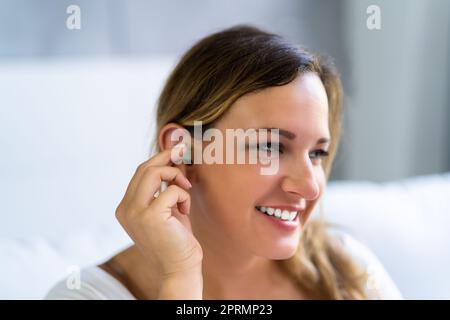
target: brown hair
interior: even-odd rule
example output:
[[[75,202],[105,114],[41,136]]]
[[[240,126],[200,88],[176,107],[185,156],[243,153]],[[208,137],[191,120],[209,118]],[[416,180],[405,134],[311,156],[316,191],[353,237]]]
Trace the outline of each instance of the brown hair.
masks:
[[[163,126],[171,122],[177,123],[191,131],[194,121],[201,121],[206,125],[212,125],[217,120],[243,95],[270,87],[288,84],[304,72],[314,72],[319,76],[326,90],[329,104],[329,126],[331,137],[329,156],[323,159],[322,166],[328,179],[337,149],[341,133],[342,105],[342,90],[340,78],[331,61],[290,43],[278,35],[248,25],[239,25],[205,37],[184,54],[168,78],[158,100],[156,137]],[[365,288],[366,274],[338,244],[335,238],[326,232],[327,225],[322,216],[318,219],[314,219],[307,224],[301,238],[297,252],[292,258],[280,261],[280,265],[295,278],[299,286],[311,297],[317,299],[366,299]],[[155,139],[153,147],[159,152],[159,147]]]

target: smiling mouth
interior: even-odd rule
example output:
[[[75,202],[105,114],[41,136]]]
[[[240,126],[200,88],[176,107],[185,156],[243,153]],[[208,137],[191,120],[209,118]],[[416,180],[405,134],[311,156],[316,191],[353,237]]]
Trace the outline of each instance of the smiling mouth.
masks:
[[[279,208],[260,206],[256,206],[255,208],[262,213],[263,213],[274,218],[278,219],[282,221],[294,221],[297,217],[299,213],[299,211],[293,211],[283,210]]]

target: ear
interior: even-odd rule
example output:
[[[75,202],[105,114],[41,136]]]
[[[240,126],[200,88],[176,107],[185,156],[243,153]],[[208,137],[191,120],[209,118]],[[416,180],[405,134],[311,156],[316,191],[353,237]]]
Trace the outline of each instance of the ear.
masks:
[[[174,123],[169,123],[162,127],[159,133],[158,140],[159,146],[161,151],[172,148],[175,145],[181,142],[185,142],[189,146],[191,145],[192,141],[191,135],[189,134],[187,130],[178,124]],[[180,164],[172,164],[172,166],[178,167],[188,179],[192,183],[195,179],[193,166],[182,163]],[[190,148],[187,152],[191,152]]]
[[[183,127],[175,123],[169,123],[164,126],[161,129],[159,133],[158,141],[159,145],[161,151],[171,148],[175,145],[181,142],[188,142],[184,140],[189,138],[187,137],[182,137],[183,131],[186,131]]]

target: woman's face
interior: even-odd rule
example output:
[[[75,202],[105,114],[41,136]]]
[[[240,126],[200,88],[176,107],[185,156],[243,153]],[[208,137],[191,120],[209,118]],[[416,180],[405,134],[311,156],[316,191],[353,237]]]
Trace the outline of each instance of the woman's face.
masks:
[[[286,259],[292,256],[296,251],[301,233],[318,199],[324,190],[326,179],[321,164],[320,150],[328,151],[329,143],[317,143],[322,139],[329,139],[327,94],[321,81],[315,73],[305,73],[287,85],[269,88],[243,96],[221,117],[214,127],[222,131],[225,138],[225,129],[274,128],[289,132],[287,135],[279,134],[278,170],[273,175],[261,175],[262,164],[199,164],[188,168],[195,177],[192,190],[193,228],[200,230],[206,230],[213,236],[259,256],[271,259]],[[299,211],[298,216],[292,222],[283,222],[279,219],[255,209],[261,206]],[[267,142],[271,142],[271,135],[268,135]]]

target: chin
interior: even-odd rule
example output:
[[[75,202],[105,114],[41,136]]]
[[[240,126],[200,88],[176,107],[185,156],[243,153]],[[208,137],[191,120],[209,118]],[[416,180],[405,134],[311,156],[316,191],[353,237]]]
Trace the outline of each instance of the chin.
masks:
[[[284,260],[292,258],[295,254],[297,250],[293,250],[284,252],[279,252],[275,254],[274,254],[270,257],[269,258],[273,260]]]
[[[274,260],[285,260],[290,258],[294,256],[297,251],[298,247],[298,241],[299,240],[295,241],[290,240],[289,242],[283,243],[279,243],[278,245],[274,246],[265,250],[264,255],[266,257],[269,259]]]

